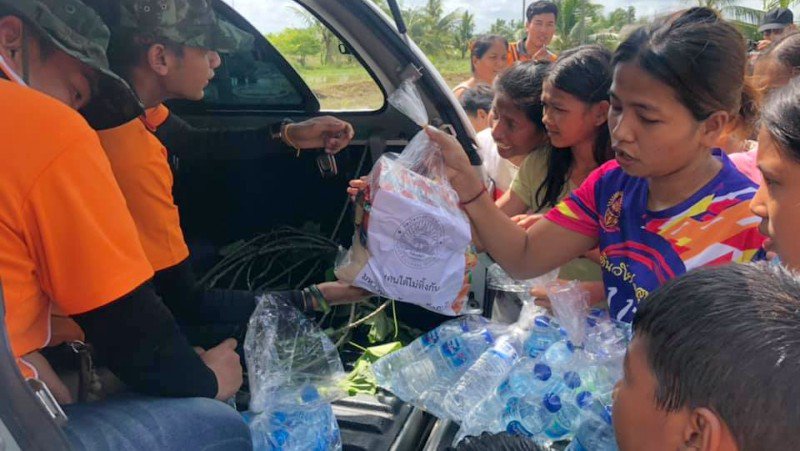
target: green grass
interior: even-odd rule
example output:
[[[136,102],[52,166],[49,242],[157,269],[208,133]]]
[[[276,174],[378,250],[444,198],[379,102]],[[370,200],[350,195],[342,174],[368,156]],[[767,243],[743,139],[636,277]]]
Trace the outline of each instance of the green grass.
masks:
[[[300,75],[319,98],[323,110],[333,111],[344,110],[375,110],[381,108],[385,101],[383,94],[365,69],[358,64],[321,66],[318,62],[318,58],[309,58],[307,66],[302,66],[296,61],[292,61],[293,65]],[[443,76],[451,88],[470,78],[469,63],[467,59],[442,59],[433,61],[434,65]]]

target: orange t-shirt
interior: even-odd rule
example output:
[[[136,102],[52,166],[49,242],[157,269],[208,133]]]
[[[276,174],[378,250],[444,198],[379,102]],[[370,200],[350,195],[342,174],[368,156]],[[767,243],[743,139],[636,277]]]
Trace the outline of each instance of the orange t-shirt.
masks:
[[[144,250],[154,270],[157,271],[174,266],[187,258],[189,253],[180,224],[179,212],[172,195],[173,177],[168,161],[167,149],[150,130],[156,128],[165,121],[169,113],[165,106],[160,106],[148,111],[145,118],[136,119],[117,128],[98,132],[118,183],[127,202],[128,207],[136,225]]]
[[[96,134],[78,113],[50,97],[10,81],[0,80],[0,142],[0,158],[3,168],[0,184],[0,272],[7,309],[6,318],[12,351],[25,375],[31,378],[34,370],[21,362],[22,357],[45,346],[51,338],[50,314],[54,308],[68,315],[80,314],[103,306],[132,291],[154,275],[137,237],[136,230]]]

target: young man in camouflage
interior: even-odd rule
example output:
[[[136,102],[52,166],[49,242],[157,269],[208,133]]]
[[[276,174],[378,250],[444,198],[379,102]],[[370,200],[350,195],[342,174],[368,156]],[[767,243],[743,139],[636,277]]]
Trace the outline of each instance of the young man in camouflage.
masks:
[[[112,43],[109,52],[112,68],[129,81],[146,108],[146,114],[122,126],[98,132],[138,230],[145,251],[155,271],[154,279],[156,290],[179,321],[193,344],[204,348],[227,336],[243,339],[246,324],[255,307],[255,297],[251,292],[228,290],[209,290],[199,287],[190,264],[189,251],[181,229],[179,210],[172,196],[173,176],[167,156],[177,156],[182,159],[213,158],[199,150],[211,148],[229,154],[245,147],[263,156],[269,153],[281,153],[290,158],[297,148],[325,148],[330,153],[336,153],[348,144],[354,133],[350,124],[331,117],[320,117],[296,124],[283,124],[274,136],[269,126],[248,130],[200,130],[189,126],[167,110],[162,102],[169,99],[202,100],[207,85],[221,63],[219,52],[249,51],[254,37],[217,17],[208,0],[87,0],[88,4],[99,12],[111,29]],[[361,300],[365,292],[339,283],[324,283],[306,290],[288,293],[298,306],[325,310],[328,305]],[[160,131],[169,128],[172,137],[169,150],[159,138]]]
[[[232,339],[198,356],[178,330],[171,314],[156,295],[151,282],[153,271],[139,241],[136,229],[93,128],[117,127],[141,113],[141,106],[127,85],[108,69],[105,51],[110,34],[98,16],[78,0],[0,0],[0,136],[3,141],[0,151],[4,169],[0,184],[0,270],[7,307],[6,319],[11,347],[25,377],[42,379],[63,396],[61,400],[68,417],[64,431],[74,449],[197,449],[205,447],[249,449],[251,444],[247,427],[234,410],[210,398],[227,399],[239,388],[243,378]],[[69,394],[57,389],[62,384],[37,352],[50,342],[50,311],[56,308],[75,319],[111,369],[139,394],[88,404],[70,404]]]

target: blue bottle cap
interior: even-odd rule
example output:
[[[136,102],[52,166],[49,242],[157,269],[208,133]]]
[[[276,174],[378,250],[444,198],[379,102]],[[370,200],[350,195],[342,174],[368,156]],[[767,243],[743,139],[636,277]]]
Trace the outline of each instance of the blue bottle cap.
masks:
[[[493,335],[487,330],[483,332],[482,335],[487,344],[493,344],[495,340],[494,339]]]
[[[588,327],[596,327],[597,325],[597,319],[590,316],[586,318],[586,323]]]
[[[558,412],[562,407],[561,399],[558,395],[549,393],[544,396],[543,403],[544,406],[549,412],[554,413]]]
[[[282,429],[281,429],[274,431],[272,435],[276,443],[275,444],[282,448],[286,443],[288,440],[289,435],[287,431]]]
[[[542,328],[546,328],[550,326],[551,322],[549,317],[542,315],[538,315],[535,319],[534,323],[536,327]]]
[[[564,372],[564,381],[568,388],[573,389],[573,390],[581,386],[582,382],[580,377],[577,372],[572,371]]]
[[[548,381],[552,375],[552,370],[548,365],[541,363],[536,363],[533,369],[533,373],[535,378],[542,381]]]
[[[305,402],[310,402],[318,400],[320,398],[319,394],[316,389],[316,388],[310,385],[307,385],[302,388],[301,393],[301,399]]]
[[[591,392],[587,391],[581,391],[576,397],[576,402],[579,408],[584,409],[590,407],[593,402],[594,398]]]
[[[568,350],[571,352],[573,352],[575,351],[575,347],[573,343],[571,341],[567,341],[566,345]]]

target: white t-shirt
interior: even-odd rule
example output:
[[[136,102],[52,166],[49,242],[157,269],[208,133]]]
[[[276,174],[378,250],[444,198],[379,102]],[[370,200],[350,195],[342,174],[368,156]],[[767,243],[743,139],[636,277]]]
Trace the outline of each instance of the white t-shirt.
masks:
[[[480,132],[476,136],[476,140],[478,148],[478,152],[483,162],[483,166],[485,174],[495,181],[496,186],[500,191],[505,192],[509,190],[519,168],[499,155],[497,150],[497,146],[491,134],[491,128]]]

